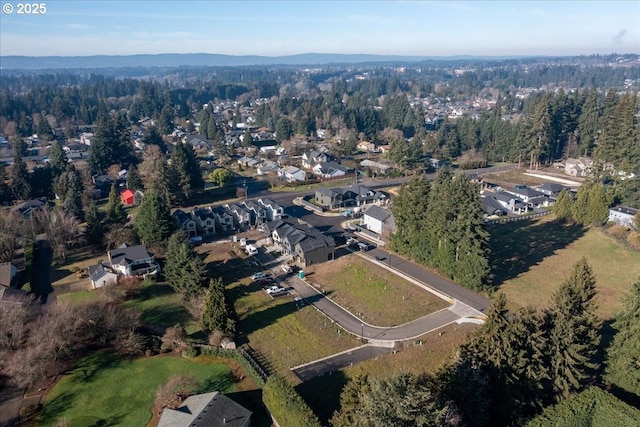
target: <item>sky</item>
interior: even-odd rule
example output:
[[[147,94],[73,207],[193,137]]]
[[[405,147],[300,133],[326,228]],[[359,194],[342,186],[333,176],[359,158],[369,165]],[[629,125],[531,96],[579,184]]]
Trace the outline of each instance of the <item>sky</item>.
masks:
[[[305,53],[353,53],[426,56],[477,55],[487,56],[608,54],[613,53],[640,53],[640,1],[493,1],[340,1],[291,0],[287,1],[181,1],[159,0],[136,1],[34,0],[47,6],[44,14],[18,14],[19,1],[0,0],[0,55],[57,56],[118,55],[172,53],[216,53],[220,54],[278,56]]]

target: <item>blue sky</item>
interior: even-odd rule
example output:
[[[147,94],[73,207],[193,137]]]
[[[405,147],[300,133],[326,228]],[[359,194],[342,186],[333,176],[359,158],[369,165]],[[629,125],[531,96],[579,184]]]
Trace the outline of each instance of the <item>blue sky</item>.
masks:
[[[436,56],[461,55],[570,55],[604,53],[640,53],[640,1],[607,2],[593,1],[499,1],[493,2],[465,1],[268,1],[133,1],[35,0],[46,4],[46,14],[38,16],[16,14],[18,1],[0,0],[4,9],[8,3],[13,6],[13,13],[0,13],[0,55],[63,56],[108,54],[123,55],[145,53],[211,53],[275,56],[302,53],[356,53]]]

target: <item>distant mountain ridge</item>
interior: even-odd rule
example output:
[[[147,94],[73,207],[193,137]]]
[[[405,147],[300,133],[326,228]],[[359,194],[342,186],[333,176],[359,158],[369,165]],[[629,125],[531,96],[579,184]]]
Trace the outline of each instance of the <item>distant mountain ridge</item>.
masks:
[[[161,67],[198,66],[286,65],[313,65],[373,63],[391,62],[396,63],[417,62],[429,60],[499,59],[515,58],[517,57],[447,56],[435,57],[419,56],[356,54],[309,53],[283,56],[273,56],[245,55],[239,56],[219,54],[197,53],[185,54],[152,54],[118,55],[72,56],[46,56],[42,57],[24,56],[0,56],[0,69],[55,69],[66,68],[70,69],[87,68]]]

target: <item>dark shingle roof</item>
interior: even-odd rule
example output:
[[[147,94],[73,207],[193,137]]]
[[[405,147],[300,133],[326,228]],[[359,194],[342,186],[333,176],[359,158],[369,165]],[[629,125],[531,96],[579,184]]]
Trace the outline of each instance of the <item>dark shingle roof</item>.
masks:
[[[364,216],[365,215],[382,222],[386,221],[391,215],[389,211],[378,206],[375,205],[370,207],[364,212]]]

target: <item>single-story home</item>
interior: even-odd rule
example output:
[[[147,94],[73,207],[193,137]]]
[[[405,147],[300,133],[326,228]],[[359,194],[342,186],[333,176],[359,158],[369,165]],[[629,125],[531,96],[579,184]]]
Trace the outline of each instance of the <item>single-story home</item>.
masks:
[[[250,427],[250,420],[252,412],[219,392],[210,392],[191,396],[184,400],[178,408],[165,408],[158,423],[158,427]]]

